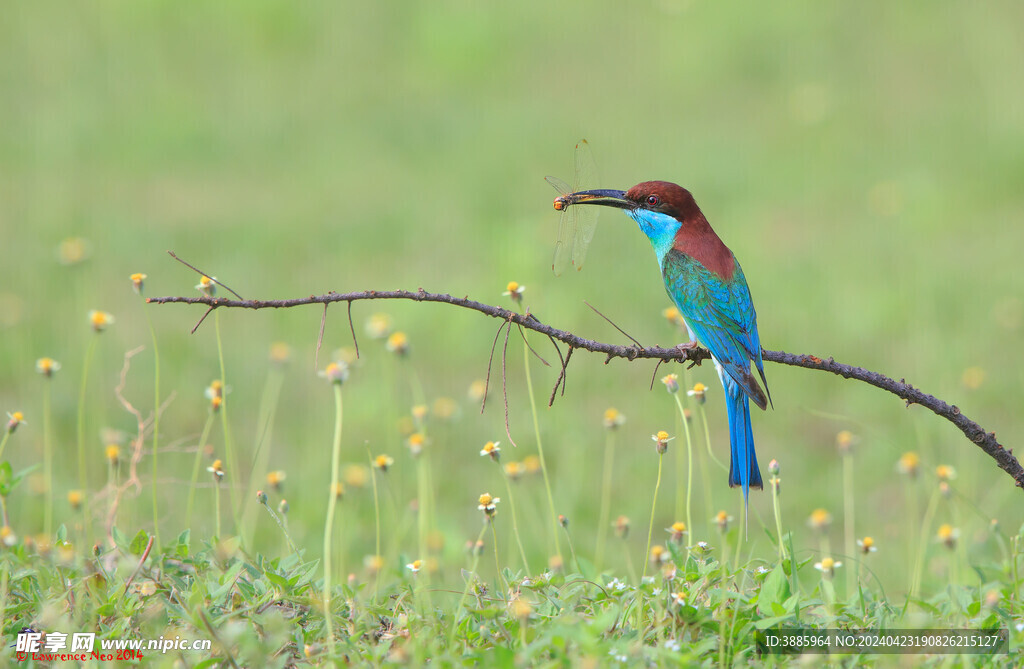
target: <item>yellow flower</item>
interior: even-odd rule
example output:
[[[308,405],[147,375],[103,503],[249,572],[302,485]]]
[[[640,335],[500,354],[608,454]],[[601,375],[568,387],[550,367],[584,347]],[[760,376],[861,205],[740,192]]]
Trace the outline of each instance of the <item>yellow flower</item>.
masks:
[[[332,486],[332,491],[336,499],[340,499],[344,496],[344,485],[340,482],[335,482]]]
[[[619,538],[624,539],[628,537],[630,529],[630,519],[622,514],[616,520],[614,524],[615,532]]]
[[[413,418],[418,424],[422,424],[429,412],[429,408],[425,405],[416,405],[412,407],[411,413]]]
[[[276,470],[266,473],[266,483],[279,493],[286,478],[286,472],[282,470]]]
[[[67,494],[68,502],[72,509],[76,511],[80,509],[83,501],[83,493],[79,490],[70,490]]]
[[[447,420],[455,417],[458,411],[458,404],[452,397],[440,397],[434,401],[432,409],[434,415],[441,420]]]
[[[143,273],[134,273],[130,276],[133,286],[133,290],[138,294],[142,295],[144,281],[147,277],[147,275]]]
[[[20,411],[14,411],[7,414],[9,418],[6,428],[9,433],[13,433],[20,424],[24,423],[24,414]]]
[[[985,378],[985,370],[975,365],[964,370],[962,378],[963,385],[970,390],[976,390],[980,388]]]
[[[215,277],[210,277],[203,275],[195,288],[205,295],[211,297],[215,295],[216,289]]]
[[[421,433],[416,432],[410,435],[407,439],[407,444],[410,450],[410,453],[415,457],[420,455],[426,442],[425,436]]]
[[[845,454],[849,453],[856,440],[855,436],[849,430],[841,430],[836,436],[836,440],[837,448],[840,454]]]
[[[837,561],[830,557],[824,557],[821,561],[814,564],[815,568],[822,572],[828,579],[832,577],[835,569],[842,566],[842,562]]]
[[[384,567],[384,559],[379,555],[368,555],[364,557],[364,566],[372,573],[377,573]]]
[[[41,357],[36,362],[36,368],[37,372],[47,377],[51,377],[53,374],[61,369],[61,364],[52,358],[46,357]]]
[[[609,408],[604,411],[603,419],[604,427],[612,430],[616,429],[625,423],[626,419],[625,415],[620,412],[615,408]]]
[[[666,387],[667,390],[671,395],[679,391],[678,375],[674,373],[669,373],[660,380]]]
[[[687,593],[684,591],[679,591],[677,592],[673,592],[671,595],[674,605],[678,607],[685,605],[686,601]]]
[[[686,524],[680,521],[676,521],[671,527],[665,530],[670,533],[672,541],[677,543],[681,541],[687,530]]]
[[[940,481],[948,481],[956,478],[956,471],[951,465],[940,465],[936,467],[936,475]]]
[[[395,331],[387,338],[386,347],[387,350],[396,354],[396,355],[403,356],[407,354],[409,349],[409,344],[408,339],[405,333],[400,331]]]
[[[347,380],[349,373],[349,369],[347,364],[343,362],[332,362],[327,365],[324,371],[318,372],[318,376],[327,379],[330,383],[341,385]]]
[[[649,557],[651,563],[656,566],[661,564],[669,559],[669,554],[663,546],[659,545],[655,545],[651,547]]]
[[[496,505],[500,502],[500,498],[492,497],[489,493],[480,494],[478,501],[479,501],[478,510],[482,511],[486,517],[491,518],[496,514]]]
[[[502,294],[511,298],[514,302],[519,303],[522,299],[522,294],[525,290],[526,287],[521,285],[515,281],[511,281],[507,284],[506,291]]]
[[[225,473],[222,460],[216,459],[210,467],[206,468],[208,472],[212,473],[216,482],[220,482],[225,475]]]
[[[520,462],[514,461],[513,462],[509,462],[504,465],[504,471],[510,480],[515,481],[519,479],[523,475],[524,471],[523,465]]]
[[[662,430],[653,435],[652,434],[652,439],[656,444],[656,449],[659,454],[664,454],[667,450],[668,442],[674,439],[674,437],[670,437],[668,433]]]
[[[98,310],[91,310],[89,313],[89,320],[95,332],[101,332],[114,323],[114,319],[112,315],[106,312]]]
[[[366,484],[368,472],[364,466],[356,464],[352,464],[345,467],[343,471],[343,477],[346,484],[352,488],[362,488]]]
[[[387,455],[381,454],[376,457],[374,461],[374,466],[379,469],[383,472],[387,472],[388,468],[394,464],[394,459]]]
[[[902,454],[899,459],[897,467],[898,471],[911,477],[916,477],[919,471],[920,465],[920,456],[915,452],[909,451]]]
[[[480,452],[480,456],[487,456],[496,462],[500,460],[500,448],[499,446],[500,442],[488,441]]]
[[[706,402],[706,395],[708,388],[702,383],[696,383],[691,390],[687,390],[687,395],[693,397],[698,403],[703,404]]]
[[[467,393],[469,399],[474,402],[482,402],[487,393],[487,384],[485,380],[481,379],[477,379],[471,383]]]
[[[290,359],[291,355],[291,348],[287,343],[278,341],[272,344],[270,349],[269,358],[271,362],[280,365],[287,363]]]
[[[832,522],[832,517],[825,509],[819,508],[813,511],[810,516],[808,522],[810,528],[820,531],[825,531]]]
[[[68,237],[61,241],[58,247],[58,258],[60,263],[64,265],[74,265],[87,259],[91,253],[90,243],[86,239],[79,237]]]
[[[529,619],[533,612],[533,607],[529,602],[521,598],[516,598],[511,602],[510,606],[512,613],[519,621],[523,622]]]
[[[110,463],[116,465],[118,462],[120,455],[120,449],[119,445],[115,444],[108,444],[105,449],[106,457]]]
[[[959,530],[953,527],[949,524],[943,524],[938,528],[937,535],[937,539],[944,544],[947,548],[951,549],[955,548],[956,542],[959,536]]]
[[[872,537],[867,536],[862,539],[858,539],[856,543],[860,549],[865,554],[869,554],[878,550]]]
[[[541,471],[541,464],[537,455],[528,455],[523,460],[523,465],[527,473],[531,474],[535,474]]]
[[[679,311],[676,307],[670,307],[663,309],[662,316],[671,324],[677,326],[682,326],[684,323],[683,319]]]
[[[423,565],[422,560],[417,559],[412,562],[407,564],[406,567],[408,569],[415,575],[421,570]]]
[[[719,531],[723,532],[727,531],[729,523],[733,522],[733,517],[724,510],[720,510],[713,519],[717,526]]]
[[[0,542],[9,547],[17,543],[17,537],[9,526],[5,524],[0,529]]]
[[[392,330],[392,320],[389,314],[383,313],[374,313],[367,321],[365,327],[366,334],[374,339],[383,339],[389,336]]]

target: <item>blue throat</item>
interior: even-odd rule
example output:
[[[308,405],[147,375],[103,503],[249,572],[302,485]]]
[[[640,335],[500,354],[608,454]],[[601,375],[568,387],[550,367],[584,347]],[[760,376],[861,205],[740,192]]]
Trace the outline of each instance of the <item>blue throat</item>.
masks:
[[[673,216],[644,209],[636,208],[625,212],[637,222],[640,229],[648,237],[657,256],[660,266],[668,252],[673,246],[676,234],[682,224]]]

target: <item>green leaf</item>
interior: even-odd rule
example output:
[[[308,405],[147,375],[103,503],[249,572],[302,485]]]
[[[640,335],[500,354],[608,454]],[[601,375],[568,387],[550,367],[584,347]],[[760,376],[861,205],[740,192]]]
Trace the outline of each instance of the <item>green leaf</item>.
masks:
[[[8,461],[3,461],[0,465],[0,496],[5,497],[9,495],[14,486],[12,467]]]
[[[787,576],[781,564],[778,564],[768,575],[763,582],[758,600],[758,607],[760,612],[764,615],[772,611],[774,605],[781,605],[790,595],[790,588]]]
[[[140,529],[133,539],[129,547],[129,552],[134,555],[142,555],[149,541],[149,537],[145,530]]]
[[[124,549],[127,548],[129,543],[126,536],[114,525],[111,529],[111,533],[116,545]]]
[[[266,579],[270,581],[275,587],[279,589],[282,594],[289,592],[290,588],[287,579],[278,574],[271,572],[266,572]]]

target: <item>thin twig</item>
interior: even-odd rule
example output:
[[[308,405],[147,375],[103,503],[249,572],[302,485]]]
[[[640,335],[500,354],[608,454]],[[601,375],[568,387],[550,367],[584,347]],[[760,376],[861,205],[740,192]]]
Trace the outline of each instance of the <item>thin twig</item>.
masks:
[[[205,320],[210,313],[216,308],[215,304],[209,305],[209,307],[199,320],[191,330],[191,334],[194,334]]]
[[[494,338],[488,361],[487,370],[483,395],[481,403],[481,415],[484,411],[489,391],[489,383],[496,344],[501,332],[506,326],[511,327],[511,325],[507,322],[503,321],[499,326]]]
[[[564,397],[567,367],[574,349],[570,345],[566,356],[562,361],[561,370],[553,388],[549,400],[549,408],[552,406],[557,392],[561,385],[562,393],[560,394]]]
[[[168,254],[174,259],[188,267],[202,276],[207,278],[214,283],[222,287],[234,295],[240,300],[245,299],[235,291],[209,274],[201,270],[179,257],[172,251],[167,250]]]
[[[533,318],[503,308],[445,294],[400,291],[368,291],[340,293],[285,300],[233,300],[212,298],[208,296],[189,297],[177,296],[147,298],[147,302],[157,304],[179,303],[186,304],[201,304],[213,307],[259,309],[266,308],[287,308],[311,304],[389,299],[444,303],[472,310],[520,325],[525,328],[547,335],[570,346],[606,355],[606,361],[615,358],[697,362],[711,358],[709,352],[699,346],[689,350],[677,348],[623,346],[590,340],[545,324]],[[777,351],[763,351],[763,359],[770,362],[834,373],[845,378],[859,380],[894,394],[911,403],[919,404],[951,422],[970,440],[996,461],[999,467],[1012,477],[1018,487],[1024,488],[1024,468],[1013,454],[999,443],[996,436],[962,414],[958,408],[919,390],[908,384],[866,369],[808,355],[798,355]]]
[[[551,365],[530,345],[521,325],[518,326],[522,338],[523,338],[524,343],[528,349],[540,362],[546,366],[550,367]]]
[[[360,356],[358,343],[354,327],[352,316],[352,303],[351,301],[347,303],[347,308],[348,318],[350,326],[350,330],[352,337],[355,350],[356,357],[358,360]]]
[[[643,345],[626,332],[610,319],[588,302],[584,301],[585,304],[622,334],[635,343],[638,348],[643,349]]]
[[[151,551],[155,539],[155,535],[150,535],[145,548],[135,569],[127,580],[122,593],[122,597],[127,593],[131,584],[142,568]]]
[[[515,447],[517,446],[510,433],[509,418],[509,408],[507,386],[507,348],[509,339],[509,335],[511,331],[511,323],[506,330],[502,358],[502,387],[504,402],[505,426],[507,435],[511,444]]]
[[[657,372],[660,366],[664,361],[659,359],[652,373],[651,381],[650,385],[649,390],[653,390],[653,386],[657,375]]]
[[[322,318],[315,350],[314,371],[319,370],[318,361],[319,353],[321,349],[325,330],[328,303],[324,303]],[[348,305],[351,306],[351,301]]]

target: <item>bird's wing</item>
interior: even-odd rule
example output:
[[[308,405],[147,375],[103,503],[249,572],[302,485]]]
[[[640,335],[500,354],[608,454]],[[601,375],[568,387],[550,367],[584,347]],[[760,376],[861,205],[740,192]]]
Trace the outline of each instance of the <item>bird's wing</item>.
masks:
[[[764,393],[750,372],[750,362],[754,362],[763,382],[764,378],[761,349],[756,322],[756,315],[744,275],[736,262],[733,277],[727,281],[720,278],[691,257],[673,249],[666,254],[662,269],[667,291],[701,344],[707,347],[718,362],[754,402],[764,409],[767,403]]]

